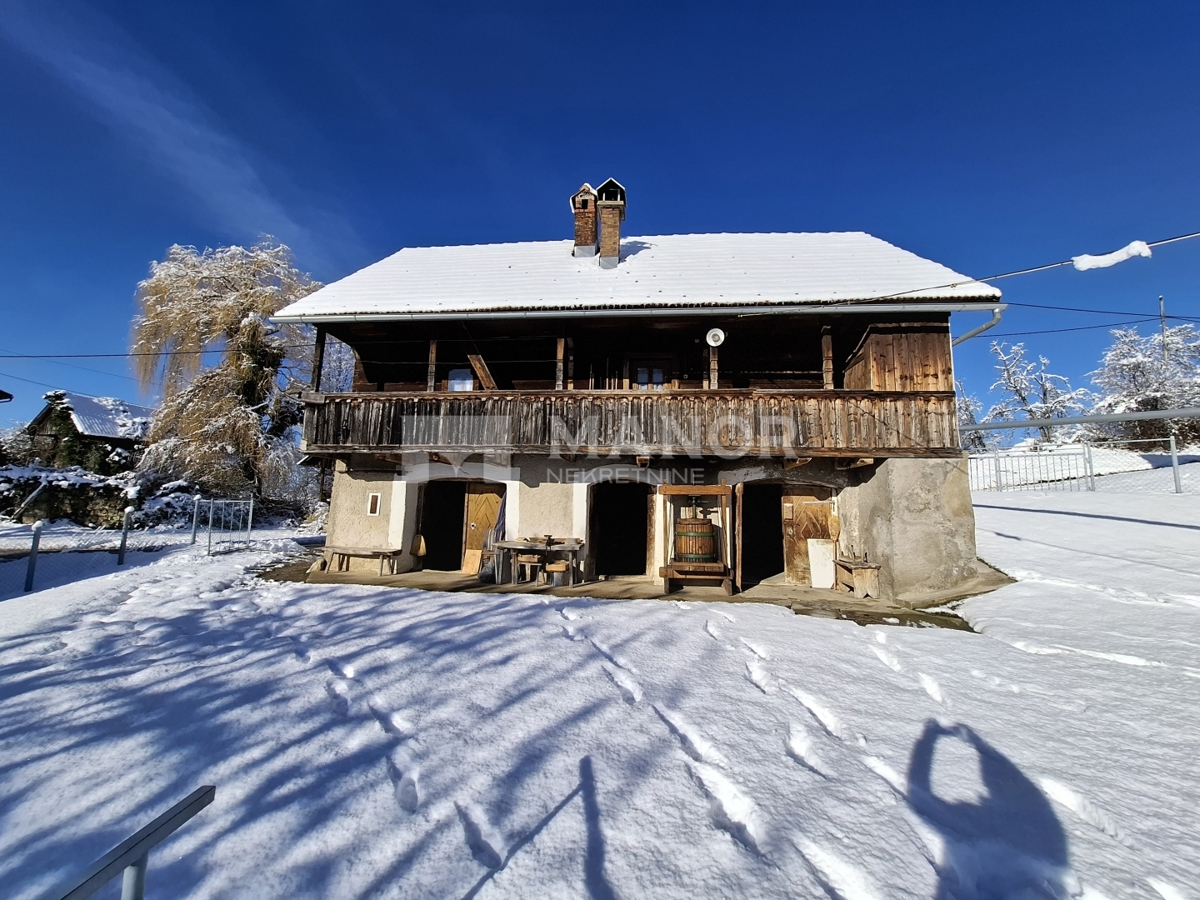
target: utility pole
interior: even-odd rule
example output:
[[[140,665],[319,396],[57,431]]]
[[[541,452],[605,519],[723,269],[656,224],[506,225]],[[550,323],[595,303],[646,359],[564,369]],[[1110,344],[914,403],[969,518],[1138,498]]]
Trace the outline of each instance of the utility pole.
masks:
[[[1165,366],[1167,360],[1166,335],[1166,322],[1164,296],[1159,295],[1160,317],[1160,324],[1162,360]]]

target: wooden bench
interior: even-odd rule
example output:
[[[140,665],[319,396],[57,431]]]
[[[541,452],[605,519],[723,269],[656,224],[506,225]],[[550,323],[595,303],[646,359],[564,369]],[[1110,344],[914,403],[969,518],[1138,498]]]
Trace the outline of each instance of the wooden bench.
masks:
[[[879,581],[880,566],[850,559],[838,558],[836,562],[837,572],[836,589],[853,593],[856,598],[861,599],[872,597],[878,598],[880,594]]]
[[[334,546],[326,546],[325,550],[335,567],[335,571],[347,571],[349,567],[349,559],[356,558],[379,559],[379,575],[383,577],[385,562],[389,565],[389,574],[396,574],[396,563],[398,558],[403,555],[403,551],[396,549],[380,549]]]

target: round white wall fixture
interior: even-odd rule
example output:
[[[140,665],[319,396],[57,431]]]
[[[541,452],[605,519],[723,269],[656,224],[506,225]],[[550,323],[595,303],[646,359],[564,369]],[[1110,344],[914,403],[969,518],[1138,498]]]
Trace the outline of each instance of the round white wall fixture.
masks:
[[[715,348],[720,346],[725,341],[725,334],[720,328],[714,328],[709,330],[706,336],[706,341],[709,346]]]

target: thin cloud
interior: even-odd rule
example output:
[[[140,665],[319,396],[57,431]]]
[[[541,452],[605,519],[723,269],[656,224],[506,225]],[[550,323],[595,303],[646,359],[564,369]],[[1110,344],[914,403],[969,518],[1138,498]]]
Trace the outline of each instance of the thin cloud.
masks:
[[[0,19],[0,34],[42,64],[70,88],[90,102],[98,116],[115,127],[142,157],[159,168],[173,183],[189,193],[220,227],[248,239],[267,232],[285,240],[306,258],[326,257],[327,248],[270,191],[251,161],[252,154],[216,122],[216,117],[114,24],[89,13],[87,20],[70,19],[42,4],[6,3]],[[343,244],[349,236],[349,227],[340,224],[336,243]]]

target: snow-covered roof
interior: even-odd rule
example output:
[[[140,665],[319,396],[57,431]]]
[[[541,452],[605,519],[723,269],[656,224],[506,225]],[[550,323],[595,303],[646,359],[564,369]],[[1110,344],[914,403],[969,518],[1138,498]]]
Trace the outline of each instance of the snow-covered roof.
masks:
[[[63,391],[62,395],[70,408],[73,423],[80,434],[94,437],[128,439],[134,440],[144,438],[149,429],[155,410],[109,397],[95,397]]]
[[[835,233],[701,234],[634,237],[623,239],[620,266],[600,269],[595,258],[575,258],[571,240],[404,249],[284,307],[275,320],[308,321],[488,313],[642,309],[668,308],[682,312],[754,306],[783,306],[889,300],[895,302],[959,301],[996,302],[1001,291],[863,232]]]

